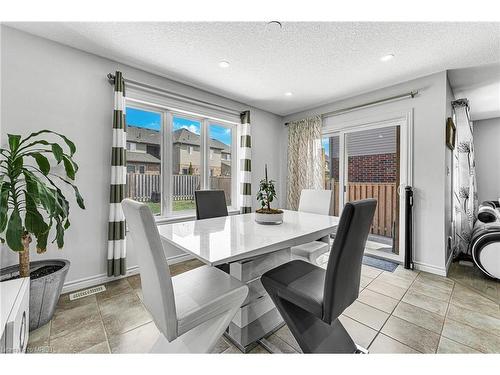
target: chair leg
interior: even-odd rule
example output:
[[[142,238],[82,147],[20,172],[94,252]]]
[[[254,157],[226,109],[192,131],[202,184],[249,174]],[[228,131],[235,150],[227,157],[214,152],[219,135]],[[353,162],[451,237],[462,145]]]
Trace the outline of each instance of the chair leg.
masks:
[[[272,299],[296,340],[304,353],[356,353],[358,348],[339,320],[335,319],[330,325],[308,312],[276,295],[270,294]]]

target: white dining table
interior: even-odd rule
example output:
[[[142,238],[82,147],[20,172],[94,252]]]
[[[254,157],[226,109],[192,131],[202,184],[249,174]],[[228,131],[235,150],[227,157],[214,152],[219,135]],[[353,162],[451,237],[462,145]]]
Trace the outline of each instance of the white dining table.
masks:
[[[276,225],[264,225],[256,222],[254,213],[234,215],[209,219],[188,221],[169,224],[159,224],[158,229],[165,247],[183,251],[194,256],[206,264],[212,266],[229,264],[229,273],[249,286],[249,295],[227,329],[226,336],[241,350],[246,352],[252,349],[258,341],[283,326],[283,320],[261,283],[260,276],[267,271],[291,260],[291,247],[317,240],[328,242],[339,221],[339,217],[285,210],[283,223]]]

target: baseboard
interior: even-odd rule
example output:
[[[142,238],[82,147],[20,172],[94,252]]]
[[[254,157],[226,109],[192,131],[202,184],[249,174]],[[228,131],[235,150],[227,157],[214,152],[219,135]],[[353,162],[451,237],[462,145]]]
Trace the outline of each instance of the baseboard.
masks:
[[[424,263],[414,261],[414,266],[416,270],[422,271],[442,276],[446,276],[447,274],[447,269],[444,267],[438,267]]]
[[[82,289],[87,288],[128,277],[139,273],[139,266],[132,266],[127,268],[127,271],[125,275],[114,277],[110,277],[106,274],[96,275],[80,279],[67,282],[64,285],[61,293],[66,293],[76,291]],[[189,260],[195,258],[191,255],[187,254],[181,254],[167,259],[167,263],[171,265]]]

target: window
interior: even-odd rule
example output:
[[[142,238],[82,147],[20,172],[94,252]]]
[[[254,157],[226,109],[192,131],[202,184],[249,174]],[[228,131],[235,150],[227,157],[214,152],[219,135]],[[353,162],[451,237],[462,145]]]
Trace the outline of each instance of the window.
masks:
[[[339,159],[339,136],[331,136],[322,138],[322,152],[324,169],[325,179],[324,177],[325,189],[334,191],[334,215],[339,216],[339,189],[343,188],[339,184],[339,166],[340,168]]]
[[[210,118],[173,111],[159,105],[136,105],[133,99],[128,98],[127,115],[127,155],[128,159],[127,174],[127,196],[148,203],[155,214],[168,217],[195,213],[194,191],[206,189],[220,189],[225,191],[227,204],[231,206],[233,202],[231,198],[237,191],[237,181],[231,177],[237,173],[232,170],[238,166],[231,165],[231,158],[236,146],[236,133],[234,129],[237,119],[233,123],[220,120],[216,123]]]
[[[216,189],[225,191],[226,201],[228,206],[232,206],[232,196],[233,186],[231,158],[230,156],[233,151],[233,129],[232,127],[211,123],[208,127],[208,132],[210,151],[210,159],[209,163],[211,172],[209,180],[209,189]],[[227,155],[224,157],[221,155]]]
[[[162,113],[130,107],[126,107],[127,133],[127,183],[126,196],[141,202],[147,203],[155,215],[162,215],[161,198],[161,152],[159,151],[161,147],[161,139]]]

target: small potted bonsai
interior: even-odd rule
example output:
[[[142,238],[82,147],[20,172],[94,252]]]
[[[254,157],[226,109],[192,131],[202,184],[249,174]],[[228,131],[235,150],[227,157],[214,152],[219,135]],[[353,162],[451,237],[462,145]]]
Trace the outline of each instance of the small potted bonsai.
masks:
[[[259,190],[257,194],[257,199],[261,204],[261,208],[255,211],[255,218],[256,222],[263,224],[281,224],[283,221],[283,211],[278,209],[271,209],[271,203],[276,197],[275,184],[275,180],[268,180],[267,167],[267,163],[265,166],[265,178],[260,181],[259,186]]]
[[[23,277],[30,277],[30,331],[47,323],[52,318],[70,263],[66,260],[46,260],[30,262],[29,258],[30,244],[35,238],[37,254],[45,252],[51,229],[54,236],[53,241],[61,249],[64,244],[64,233],[69,227],[69,204],[58,184],[67,185],[73,189],[78,206],[84,210],[84,201],[73,181],[78,170],[78,166],[73,159],[76,149],[74,143],[64,136],[49,130],[41,130],[23,138],[19,135],[8,134],[8,148],[0,148],[0,240],[19,255],[19,265],[11,266],[0,270],[0,282]],[[57,136],[58,142],[51,142],[40,137],[45,135]],[[49,158],[56,162],[56,166],[50,164]]]

